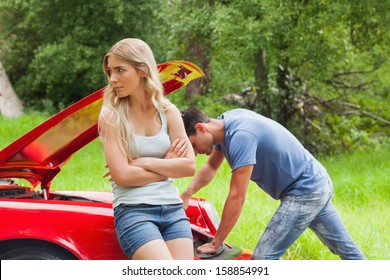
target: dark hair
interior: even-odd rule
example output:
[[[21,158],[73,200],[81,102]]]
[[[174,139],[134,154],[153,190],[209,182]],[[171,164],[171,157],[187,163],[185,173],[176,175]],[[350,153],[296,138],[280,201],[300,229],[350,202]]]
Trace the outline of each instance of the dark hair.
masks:
[[[198,123],[209,123],[210,121],[210,117],[203,112],[197,108],[193,107],[190,107],[180,112],[182,113],[181,114],[184,124],[187,135],[188,136],[194,135],[196,134],[195,125]]]

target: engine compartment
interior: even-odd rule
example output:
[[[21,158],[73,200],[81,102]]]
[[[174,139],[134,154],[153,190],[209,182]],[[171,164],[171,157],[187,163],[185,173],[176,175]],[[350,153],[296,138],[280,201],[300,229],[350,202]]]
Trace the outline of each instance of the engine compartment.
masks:
[[[15,180],[11,179],[0,179],[0,199],[22,199],[45,200],[49,200],[78,201],[82,201],[99,202],[85,197],[75,196],[73,195],[57,194],[52,191],[48,197],[43,190],[36,190],[32,187],[24,186],[18,184]]]
[[[42,200],[42,196],[36,191],[31,187],[21,186],[13,179],[0,179],[0,198],[17,199],[33,199],[33,198],[37,199],[41,198]]]

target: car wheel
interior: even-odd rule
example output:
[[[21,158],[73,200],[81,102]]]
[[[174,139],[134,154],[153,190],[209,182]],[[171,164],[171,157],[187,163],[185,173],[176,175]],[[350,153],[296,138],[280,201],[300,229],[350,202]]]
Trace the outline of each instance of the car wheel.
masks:
[[[66,254],[48,248],[40,247],[20,247],[22,248],[18,248],[10,250],[4,253],[0,256],[0,259],[5,260],[67,260],[72,259]]]

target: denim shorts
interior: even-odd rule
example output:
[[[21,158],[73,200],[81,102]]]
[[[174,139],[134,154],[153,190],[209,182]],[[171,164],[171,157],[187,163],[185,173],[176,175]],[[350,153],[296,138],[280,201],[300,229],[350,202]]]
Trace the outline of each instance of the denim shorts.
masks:
[[[167,241],[180,238],[193,238],[190,226],[189,220],[187,217],[182,204],[166,205],[148,205],[146,204],[132,205],[121,204],[114,208],[114,215],[116,231],[120,246],[129,259],[131,259],[134,252],[147,243],[153,240],[160,239]]]

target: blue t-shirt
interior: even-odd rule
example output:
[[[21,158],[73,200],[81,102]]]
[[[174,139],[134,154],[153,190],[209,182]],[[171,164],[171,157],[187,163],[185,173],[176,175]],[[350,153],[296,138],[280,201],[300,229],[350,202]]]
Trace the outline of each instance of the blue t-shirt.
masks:
[[[290,133],[287,129],[278,123],[257,113],[244,109],[235,109],[224,113],[217,118],[224,121],[224,129],[225,131],[224,140],[221,144],[215,145],[214,149],[221,149],[228,163],[233,171],[241,166],[254,165],[253,171],[251,177],[254,182],[274,199],[278,199],[287,194],[292,195],[298,195],[311,192],[321,186],[328,177],[326,170],[303,146],[294,135]]]

